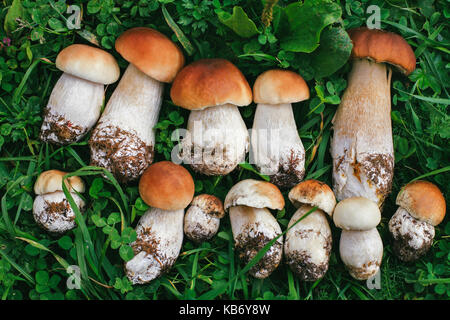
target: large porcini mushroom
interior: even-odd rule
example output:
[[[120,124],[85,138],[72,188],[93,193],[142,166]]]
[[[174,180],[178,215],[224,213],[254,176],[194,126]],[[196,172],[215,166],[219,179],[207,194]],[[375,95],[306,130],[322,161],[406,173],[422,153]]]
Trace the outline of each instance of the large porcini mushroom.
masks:
[[[289,230],[287,231],[284,246],[285,259],[292,271],[305,281],[314,281],[323,277],[328,269],[330,256],[332,245],[332,233],[326,215],[332,216],[336,201],[334,194],[330,187],[325,183],[315,180],[307,180],[298,184],[288,194],[290,200],[298,210],[293,215],[288,225]],[[318,208],[291,228],[301,217],[313,209],[314,206]]]
[[[188,136],[183,139],[183,149],[181,156],[184,162],[189,164],[195,171],[207,175],[225,175],[235,169],[239,163],[244,161],[249,147],[249,135],[245,124],[237,107],[249,105],[252,101],[252,91],[245,77],[235,65],[225,59],[203,59],[192,63],[181,70],[176,77],[171,88],[171,99],[175,104],[191,111],[187,124]]]
[[[253,99],[257,105],[251,135],[251,154],[253,158],[250,163],[255,163],[260,172],[270,176],[271,182],[281,188],[291,188],[303,179],[305,172],[304,166],[305,162],[305,151],[297,129],[291,104],[309,99],[309,89],[303,78],[295,72],[284,70],[268,70],[258,76],[253,87]]]
[[[220,199],[212,195],[202,194],[195,197],[194,198],[186,212],[184,219],[184,232],[187,237],[195,242],[202,242],[211,239],[218,231],[220,224],[220,219],[224,217],[225,214],[222,202]]]
[[[336,206],[333,215],[333,220],[336,226],[343,229],[341,234],[339,248],[340,256],[352,277],[358,280],[367,280],[377,273],[381,264],[383,253],[383,243],[376,227],[379,223],[381,219],[381,213],[377,204],[371,200],[363,197],[352,197],[340,201]]]
[[[153,128],[158,122],[163,92],[164,83],[170,83],[184,64],[184,57],[182,52],[169,38],[155,30],[148,28],[140,27],[129,29],[119,36],[115,43],[115,48],[129,64],[117,87],[110,98],[89,142],[91,151],[91,164],[105,168],[114,174],[119,181],[125,183],[137,179],[152,162],[154,155],[155,134]]]
[[[245,263],[249,263],[264,246],[282,233],[281,229],[276,219],[268,209],[282,210],[285,204],[283,196],[277,187],[269,182],[247,179],[239,182],[230,189],[225,199],[225,210],[229,210],[230,219],[235,246],[240,259]],[[259,261],[249,270],[249,274],[256,278],[266,278],[277,268],[281,260],[282,256],[283,239],[280,237],[276,241]]]
[[[63,49],[56,58],[56,67],[64,72],[58,80],[51,93],[47,106],[44,111],[44,118],[39,136],[42,141],[60,144],[67,144],[78,141],[94,126],[99,118],[104,98],[104,85],[117,81],[120,75],[120,69],[114,57],[101,49],[81,44],[73,44]]]
[[[406,262],[415,261],[425,254],[431,247],[435,234],[435,226],[442,222],[445,216],[446,210],[446,206],[445,199],[437,186],[430,182],[418,180],[410,183],[403,187],[397,196],[396,203],[399,207],[395,214],[391,218],[389,222],[389,229],[393,239],[393,251],[399,259]]]
[[[61,234],[76,227],[75,214],[64,193],[62,185],[64,176],[68,173],[58,170],[49,170],[41,173],[35,183],[34,187],[34,191],[37,196],[34,201],[33,206],[33,215],[34,219],[38,225],[47,231],[54,234]],[[64,181],[67,188],[74,200],[78,208],[83,211],[85,203],[81,197],[77,193],[83,193],[85,190],[85,186],[82,180],[78,176],[73,176],[68,178]]]
[[[353,43],[352,57],[353,61],[353,67],[349,75],[348,84],[333,120],[334,135],[331,144],[331,153],[333,160],[333,188],[338,200],[361,196],[376,202],[380,207],[391,190],[394,166],[394,157],[391,118],[391,108],[390,85],[392,72],[387,64],[393,65],[400,69],[404,74],[410,74],[415,68],[415,55],[409,44],[400,36],[396,34],[375,29],[358,28],[348,31]]]
[[[131,244],[135,254],[134,258],[127,262],[125,266],[127,276],[133,284],[141,284],[146,283],[158,277],[171,268],[175,262],[181,249],[183,240],[183,228],[184,210],[192,200],[195,188],[192,176],[185,168],[169,161],[163,161],[151,165],[146,169],[139,182],[139,193],[144,202],[151,207],[140,219],[136,228],[137,240]]]

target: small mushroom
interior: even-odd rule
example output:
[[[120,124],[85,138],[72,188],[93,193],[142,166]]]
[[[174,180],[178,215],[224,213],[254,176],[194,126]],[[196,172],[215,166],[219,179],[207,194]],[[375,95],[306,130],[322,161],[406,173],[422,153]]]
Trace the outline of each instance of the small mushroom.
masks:
[[[336,206],[333,215],[333,219],[336,226],[342,229],[339,248],[341,258],[352,277],[358,280],[366,280],[375,275],[378,271],[381,264],[383,253],[383,244],[380,236],[376,228],[381,219],[381,213],[377,203],[363,197],[352,197],[340,201]]]
[[[73,44],[63,49],[56,58],[56,67],[64,72],[58,80],[51,93],[47,106],[44,111],[44,118],[40,132],[40,139],[45,142],[50,142],[60,144],[67,144],[78,141],[93,127],[99,118],[104,98],[104,85],[114,83],[120,77],[120,70],[114,57],[101,49],[81,44]]]
[[[250,262],[265,245],[282,233],[281,229],[276,219],[268,209],[282,210],[285,204],[283,196],[276,186],[268,182],[247,179],[239,182],[230,189],[225,199],[225,210],[229,210],[230,219],[235,246],[240,259],[246,264]],[[276,241],[259,261],[249,270],[249,274],[256,278],[262,279],[268,277],[278,266],[282,257],[283,240],[281,236]]]
[[[220,224],[220,219],[224,217],[224,210],[222,201],[213,195],[202,194],[195,197],[194,198],[184,217],[184,232],[187,237],[195,242],[199,243],[211,239],[218,231]]]
[[[140,27],[127,30],[116,39],[115,48],[129,64],[117,87],[110,98],[89,142],[91,153],[91,164],[105,168],[111,172],[120,182],[125,183],[138,179],[146,168],[152,163],[154,155],[155,136],[154,127],[158,122],[162,99],[164,83],[170,83],[184,64],[184,57],[182,52],[169,38],[155,30],[148,28]]]
[[[301,140],[299,136],[291,104],[309,99],[309,89],[303,78],[295,72],[284,70],[268,70],[258,76],[253,87],[254,102],[257,104],[251,136],[251,152],[253,160],[260,172],[270,176],[271,182],[281,188],[292,188],[304,178],[305,151]]]
[[[195,186],[191,175],[185,168],[168,161],[163,161],[151,165],[146,169],[139,182],[139,192],[143,201],[151,207],[140,219],[136,228],[137,240],[131,244],[135,254],[133,258],[125,264],[127,277],[134,284],[141,284],[146,283],[158,277],[171,268],[179,255],[183,240],[183,228],[184,210],[189,204],[193,198]]]
[[[399,208],[389,221],[389,230],[393,238],[393,250],[396,256],[401,260],[407,262],[415,261],[425,254],[431,247],[435,234],[435,226],[442,222],[445,216],[446,210],[446,206],[445,199],[438,187],[430,182],[418,180],[410,183],[403,187],[397,197],[396,202]]]
[[[388,63],[400,69],[406,75],[411,73],[415,68],[416,61],[414,53],[410,46],[400,35],[376,29],[358,28],[348,31],[353,43],[352,57],[353,61],[353,67],[348,78],[348,85],[342,97],[341,102],[332,121],[334,133],[331,142],[331,153],[333,160],[333,189],[338,200],[353,197],[365,197],[375,202],[381,207],[384,200],[391,190],[394,166],[394,154],[392,134],[390,85],[392,72]]]
[[[61,234],[76,227],[75,214],[64,193],[62,185],[63,177],[68,173],[57,170],[49,170],[41,173],[35,183],[34,187],[34,191],[37,196],[34,201],[33,206],[33,217],[37,224],[45,230],[54,234]],[[78,176],[73,176],[65,179],[65,184],[80,211],[84,211],[85,202],[77,193],[83,193],[85,190],[85,186],[82,180]]]
[[[294,214],[289,223],[284,246],[285,258],[287,263],[293,272],[299,276],[303,281],[314,281],[323,277],[328,269],[330,256],[332,245],[332,236],[330,227],[327,220],[326,214],[332,216],[336,201],[334,194],[329,186],[322,182],[315,180],[307,180],[300,183],[291,190],[288,195],[290,200],[298,210]],[[314,208],[312,207],[318,207],[315,211],[311,212],[308,216],[291,228],[301,217]]]
[[[193,170],[206,175],[226,175],[235,169],[239,163],[244,161],[249,147],[249,135],[245,124],[237,107],[249,105],[252,101],[252,91],[246,79],[239,69],[229,61],[222,59],[201,59],[186,66],[179,72],[174,81],[171,90],[171,98],[175,105],[191,110],[187,125],[189,135],[182,140],[183,149],[181,157],[185,163],[189,163]]]

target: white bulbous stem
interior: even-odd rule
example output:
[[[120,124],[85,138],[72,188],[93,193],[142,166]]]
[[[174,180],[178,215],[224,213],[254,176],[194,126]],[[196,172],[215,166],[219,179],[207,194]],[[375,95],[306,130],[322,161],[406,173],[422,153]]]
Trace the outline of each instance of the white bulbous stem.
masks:
[[[67,144],[78,141],[93,127],[99,118],[104,98],[104,85],[100,83],[96,83],[73,76],[67,73],[63,73],[55,85],[52,91],[46,108],[44,112],[44,120],[41,129],[40,137],[43,141],[61,144]]]
[[[92,164],[106,168],[110,171],[122,182],[126,182],[137,179],[153,161],[155,140],[155,133],[153,128],[158,122],[163,92],[163,83],[149,77],[131,64],[127,68],[118,85],[107,104],[98,124],[94,130],[90,142]]]
[[[297,274],[302,280],[309,281],[314,281],[324,276],[328,269],[330,256],[332,245],[332,236],[326,215],[322,210],[317,209],[301,220],[301,221],[294,225],[297,221],[310,211],[313,207],[306,205],[301,205],[292,217],[288,225],[289,230],[287,231],[284,246],[284,252],[287,263],[293,272]]]
[[[257,104],[251,136],[251,154],[250,163],[255,163],[261,173],[271,176],[271,182],[282,188],[290,188],[296,185],[303,179],[305,171],[305,152],[304,147],[298,133],[291,104],[281,104],[277,105],[265,104]]]
[[[394,163],[394,157],[391,118],[391,101],[390,94],[391,70],[387,70],[386,64],[376,63],[363,59],[353,61],[353,67],[348,80],[348,85],[333,120],[333,127],[334,133],[331,143],[331,153],[333,160],[333,183],[334,191],[338,200],[356,196],[366,197],[381,206],[385,198],[390,192],[392,183]]]
[[[188,121],[187,128],[190,135],[183,140],[183,158],[185,162],[189,163],[194,170],[205,175],[226,175],[235,169],[239,163],[243,162],[249,147],[249,135],[246,126],[236,105],[229,104],[226,104],[198,110],[191,111]]]
[[[133,284],[141,284],[146,283],[160,276],[171,268],[179,255],[183,241],[183,226],[184,210],[168,211],[155,208],[150,208],[140,219],[136,228],[137,236],[137,240],[131,244],[135,254],[134,258],[127,262],[125,266],[127,276]]]
[[[246,264],[251,261],[264,246],[282,233],[281,229],[276,219],[267,208],[256,208],[244,206],[234,206],[229,209],[230,219],[235,246],[241,260]],[[282,257],[282,251],[283,241],[281,236],[270,248],[257,264],[252,267],[249,272],[253,277],[262,279],[268,277],[278,266]]]
[[[184,219],[184,232],[187,237],[192,240],[196,242],[200,242],[208,240],[212,238],[217,232],[219,228],[220,224],[220,218],[210,214],[206,213],[200,208],[197,206],[191,206],[186,212]]]

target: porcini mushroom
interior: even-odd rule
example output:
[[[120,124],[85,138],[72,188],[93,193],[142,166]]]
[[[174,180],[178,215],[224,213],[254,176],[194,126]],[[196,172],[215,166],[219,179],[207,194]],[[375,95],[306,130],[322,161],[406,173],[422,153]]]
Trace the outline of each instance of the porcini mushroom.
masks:
[[[292,103],[300,102],[309,98],[309,89],[303,78],[295,72],[284,70],[268,70],[258,76],[253,87],[253,99],[257,104],[251,136],[251,153],[253,157],[251,162],[255,163],[260,172],[270,176],[271,182],[281,188],[292,188],[304,178],[305,151],[297,130],[292,107]]]
[[[164,83],[170,83],[184,64],[184,57],[182,52],[169,38],[155,30],[148,28],[141,27],[129,29],[119,36],[115,43],[115,48],[129,64],[117,87],[110,98],[89,142],[91,151],[91,165],[103,167],[112,172],[119,181],[125,183],[137,179],[152,162],[154,155],[155,134],[153,128],[158,121],[162,99]]]
[[[206,175],[226,175],[235,169],[238,164],[244,160],[249,147],[249,134],[237,106],[246,106],[252,102],[252,91],[247,81],[239,69],[229,61],[222,59],[201,59],[186,66],[179,72],[174,81],[171,90],[171,98],[175,105],[191,110],[186,128],[190,134],[182,140],[183,147],[182,156],[185,163],[189,163],[193,170]]]
[[[192,176],[185,168],[169,161],[162,161],[151,165],[145,170],[139,182],[139,193],[143,201],[151,207],[140,219],[136,228],[137,240],[131,244],[135,254],[134,258],[127,262],[125,266],[127,276],[133,284],[141,284],[146,283],[158,277],[171,268],[175,262],[181,249],[183,240],[183,226],[184,210],[192,200],[195,188]]]
[[[334,135],[331,142],[331,153],[333,160],[333,188],[338,200],[361,196],[376,202],[380,207],[391,189],[394,165],[394,156],[392,135],[390,85],[392,72],[387,64],[394,65],[407,75],[415,69],[415,55],[409,44],[400,36],[393,33],[375,29],[359,28],[348,31],[353,43],[352,57],[353,61],[353,67],[348,78],[348,84],[333,120]]]
[[[194,198],[186,212],[184,219],[184,232],[187,237],[195,242],[202,242],[211,239],[218,231],[220,224],[220,219],[225,216],[223,205],[221,200],[213,195],[203,194],[194,197]]]
[[[104,98],[104,85],[114,83],[120,77],[120,70],[114,57],[101,49],[82,44],[73,44],[63,49],[56,58],[56,67],[64,72],[58,80],[51,93],[47,106],[44,111],[44,118],[39,136],[42,141],[60,144],[67,144],[78,141],[93,127],[99,118]]]
[[[397,196],[396,203],[399,207],[395,214],[391,218],[389,222],[389,230],[393,238],[393,251],[399,259],[406,262],[415,261],[428,252],[432,244],[435,234],[435,226],[442,222],[445,216],[446,210],[446,206],[445,199],[437,186],[430,182],[419,180],[410,183],[403,187]]]
[[[229,210],[230,219],[235,247],[241,260],[246,264],[251,261],[264,246],[282,233],[281,229],[276,219],[268,209],[282,210],[285,204],[283,196],[277,187],[269,182],[247,179],[239,182],[230,189],[225,199],[225,210]],[[283,241],[281,236],[276,241],[259,261],[249,270],[249,274],[256,278],[262,279],[268,277],[278,266],[282,257],[282,251]]]
[[[336,201],[334,194],[329,186],[322,182],[315,180],[307,180],[298,184],[288,194],[290,200],[298,210],[293,215],[288,225],[289,230],[287,231],[284,246],[285,259],[292,271],[305,281],[314,281],[323,277],[328,269],[330,256],[332,245],[332,236],[330,227],[327,220],[326,214],[332,216]],[[300,218],[313,209],[314,206],[318,208],[291,228]]]
[[[376,228],[381,219],[381,213],[377,203],[363,197],[352,197],[340,201],[336,206],[333,215],[333,220],[336,226],[343,229],[341,234],[339,248],[340,256],[351,276],[358,280],[367,280],[377,273],[381,264],[383,253],[383,244],[380,236]]]
[[[33,206],[33,215],[34,219],[38,225],[47,231],[54,234],[61,234],[76,227],[75,214],[64,193],[62,185],[64,176],[68,173],[58,170],[49,170],[41,173],[35,183],[34,187],[34,191],[37,196],[34,201]],[[83,211],[85,203],[81,197],[77,193],[83,193],[85,190],[85,186],[82,180],[78,176],[73,176],[65,179],[65,184],[80,211]]]

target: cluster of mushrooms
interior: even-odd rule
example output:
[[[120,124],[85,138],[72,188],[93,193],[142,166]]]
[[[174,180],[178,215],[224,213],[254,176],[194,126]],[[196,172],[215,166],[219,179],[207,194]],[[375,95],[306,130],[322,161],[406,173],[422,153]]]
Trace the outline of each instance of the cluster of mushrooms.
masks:
[[[255,278],[266,278],[278,267],[283,258],[291,270],[303,281],[315,281],[324,277],[328,269],[333,239],[329,221],[342,230],[339,243],[340,257],[352,277],[359,280],[369,279],[379,271],[383,255],[383,243],[377,230],[384,202],[392,187],[394,160],[390,111],[391,64],[407,75],[414,70],[416,61],[413,50],[401,36],[385,31],[359,28],[348,31],[353,43],[352,59],[353,65],[343,97],[333,120],[334,134],[331,143],[331,155],[333,159],[333,189],[323,182],[311,179],[302,181],[305,175],[305,151],[295,122],[292,104],[309,99],[309,89],[303,78],[295,72],[275,69],[266,71],[258,76],[252,89],[239,69],[226,59],[201,59],[186,66],[182,51],[169,38],[155,30],[141,27],[127,30],[115,42],[116,51],[130,63],[102,112],[105,94],[104,86],[116,82],[121,74],[113,55],[88,45],[74,44],[62,50],[57,57],[55,66],[64,72],[54,87],[45,111],[40,137],[43,141],[64,145],[78,141],[90,132],[91,165],[103,167],[112,173],[119,182],[126,184],[139,180],[139,195],[150,207],[136,225],[137,239],[131,245],[136,255],[125,264],[126,276],[135,284],[147,283],[171,269],[180,253],[184,236],[197,243],[209,240],[217,234],[221,220],[228,212],[236,251],[243,263],[249,263],[268,243],[272,243],[263,256],[248,272]],[[195,173],[212,176],[227,175],[245,160],[248,151],[259,172],[270,177],[270,182],[250,179],[240,181],[229,190],[223,202],[212,194],[195,194],[194,180],[186,168],[170,161],[153,162],[155,141],[154,127],[158,121],[163,97],[164,83],[172,83],[170,97],[174,104],[190,111],[187,127],[189,134],[182,139],[179,155]],[[393,251],[402,261],[415,261],[430,249],[435,233],[434,227],[444,219],[446,208],[445,199],[437,187],[428,181],[414,181],[403,187],[397,197],[398,210],[389,221],[389,229],[393,239]],[[57,170],[42,172],[36,182],[33,215],[37,223],[49,232],[58,235],[76,227],[76,216],[63,191],[64,184],[80,210],[84,210],[85,202],[81,195],[85,189],[83,181],[74,176],[63,179],[67,173]],[[286,207],[281,189],[288,191],[288,197],[295,209],[284,235],[273,213]],[[257,104],[251,135],[238,109],[253,102]]]

